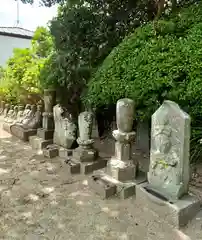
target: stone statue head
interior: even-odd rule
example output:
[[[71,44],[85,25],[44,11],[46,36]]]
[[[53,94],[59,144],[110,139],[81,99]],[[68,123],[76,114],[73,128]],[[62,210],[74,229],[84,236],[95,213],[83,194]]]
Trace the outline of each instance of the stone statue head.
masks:
[[[10,106],[11,105],[7,103],[6,105],[5,103],[5,108],[9,108]]]
[[[14,105],[11,105],[10,110],[14,110]]]

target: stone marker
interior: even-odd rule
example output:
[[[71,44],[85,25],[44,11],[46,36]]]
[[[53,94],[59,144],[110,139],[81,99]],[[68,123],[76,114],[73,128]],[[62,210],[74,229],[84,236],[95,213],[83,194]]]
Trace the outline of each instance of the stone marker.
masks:
[[[38,153],[41,153],[42,149],[46,148],[49,145],[53,143],[54,124],[53,113],[53,107],[55,103],[56,99],[56,91],[53,89],[45,89],[44,92],[44,108],[42,124],[42,128],[38,128],[37,131],[37,136],[31,136],[29,140],[31,145],[34,150],[38,150]]]
[[[54,123],[55,127],[53,137],[53,144],[52,146],[48,145],[46,149],[43,150],[44,156],[51,157],[55,157],[59,155],[59,157],[64,158],[65,158],[72,154],[72,148],[73,148],[76,141],[76,135],[77,127],[74,122],[70,113],[64,108],[59,104],[58,104],[53,107],[53,111]]]
[[[36,135],[37,131],[37,128],[41,127],[42,117],[41,107],[40,105],[36,106],[37,105],[32,105],[31,107],[31,111],[27,111],[24,119],[23,118],[21,122],[15,122],[15,123],[11,125],[10,130],[13,135],[19,138],[24,141],[28,141],[30,136]],[[28,110],[27,108],[26,110]]]
[[[96,175],[96,182],[94,175],[90,182],[91,185],[96,191],[98,193],[104,197],[110,197],[109,193],[109,187],[105,188],[108,193],[103,194],[103,190],[104,182],[114,190],[110,192],[114,194],[115,185],[116,187],[116,193],[121,197],[126,198],[135,194],[135,188],[136,184],[145,181],[145,177],[141,178],[137,180],[137,164],[132,160],[131,151],[131,144],[135,138],[135,133],[132,129],[134,116],[134,101],[130,99],[124,98],[126,99],[120,99],[117,103],[116,112],[117,130],[113,130],[113,136],[116,140],[115,147],[115,154],[108,162],[106,170],[107,174],[101,172]],[[102,182],[102,184],[99,183]]]
[[[171,101],[164,101],[160,108],[153,114],[152,119],[151,139],[150,162],[148,177],[148,182],[138,186],[136,190],[136,198],[137,202],[144,204],[153,210],[160,217],[165,218],[168,222],[176,227],[184,226],[196,213],[199,209],[200,204],[198,200],[188,195],[188,190],[190,175],[189,150],[190,140],[190,116],[179,108],[180,107],[175,103]]]
[[[65,162],[68,164],[70,171],[71,174],[78,173],[87,174],[91,173],[95,170],[97,170],[105,167],[107,163],[105,159],[100,158],[98,155],[98,151],[93,147],[94,141],[94,139],[92,139],[92,135],[93,119],[94,117],[92,112],[85,111],[85,112],[80,113],[78,118],[79,132],[79,136],[77,140],[79,147],[74,150],[73,151],[73,155],[71,160]]]

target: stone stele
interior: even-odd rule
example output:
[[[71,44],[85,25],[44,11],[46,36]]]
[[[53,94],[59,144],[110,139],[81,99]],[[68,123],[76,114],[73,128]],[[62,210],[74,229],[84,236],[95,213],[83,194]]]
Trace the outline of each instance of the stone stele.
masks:
[[[170,101],[164,101],[161,107],[153,114],[152,119],[151,141],[150,160],[150,164],[148,176],[148,180],[150,185],[152,189],[162,194],[169,200],[174,201],[178,199],[184,195],[188,193],[188,186],[190,177],[189,160],[190,129],[190,118],[188,114],[181,110],[179,106],[175,103]]]

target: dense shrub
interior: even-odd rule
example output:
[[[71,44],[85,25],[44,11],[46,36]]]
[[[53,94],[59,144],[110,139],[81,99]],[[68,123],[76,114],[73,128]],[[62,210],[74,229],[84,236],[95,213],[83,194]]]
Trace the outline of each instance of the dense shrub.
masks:
[[[194,119],[202,115],[202,96],[200,93],[202,89],[202,43],[201,39],[202,29],[202,4],[198,4],[182,10],[180,13],[167,20],[160,20],[155,26],[151,23],[137,29],[133,34],[128,37],[117,47],[109,55],[89,83],[88,92],[84,98],[84,101],[97,107],[115,104],[118,99],[124,97],[131,97],[136,103],[137,113],[137,117],[141,119],[149,118],[164,99],[170,99],[177,102],[189,112]]]

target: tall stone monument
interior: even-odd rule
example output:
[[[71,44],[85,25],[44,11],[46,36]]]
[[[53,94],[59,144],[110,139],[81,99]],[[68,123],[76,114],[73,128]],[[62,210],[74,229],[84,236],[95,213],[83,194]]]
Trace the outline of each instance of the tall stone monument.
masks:
[[[54,124],[53,113],[53,106],[55,105],[56,99],[56,91],[53,89],[45,89],[44,92],[44,109],[42,121],[42,128],[38,128],[37,131],[37,136],[31,136],[29,139],[31,145],[34,150],[38,150],[40,154],[42,150],[42,149],[53,143]]]
[[[151,139],[150,162],[148,177],[148,182],[139,186],[136,190],[136,197],[137,202],[143,203],[154,211],[161,217],[170,223],[177,227],[185,225],[196,213],[199,209],[199,203],[197,199],[188,195],[188,191],[190,176],[189,149],[190,141],[190,116],[179,108],[180,107],[175,103],[171,101],[164,101],[160,108],[153,114],[152,119]]]
[[[134,101],[130,99],[126,98],[125,99],[121,99],[117,102],[116,111],[116,120],[118,129],[113,131],[113,136],[116,140],[115,145],[115,154],[108,162],[106,172],[107,174],[102,173],[96,174],[92,177],[91,185],[97,192],[105,197],[109,197],[117,193],[122,197],[126,198],[134,194],[135,194],[135,188],[136,184],[140,182],[145,181],[145,177],[137,180],[137,165],[132,158],[131,149],[131,144],[135,138],[135,133],[132,129],[135,112],[134,111]]]
[[[73,154],[72,158],[67,159],[66,163],[68,164],[70,171],[70,173],[74,174],[77,173],[87,174],[91,173],[95,170],[97,170],[105,167],[107,163],[105,159],[101,159],[98,155],[98,151],[93,147],[94,141],[94,139],[92,139],[92,134],[93,120],[94,116],[92,112],[85,111],[85,112],[80,113],[78,117],[79,135],[77,142],[79,145],[79,147],[73,150]]]

